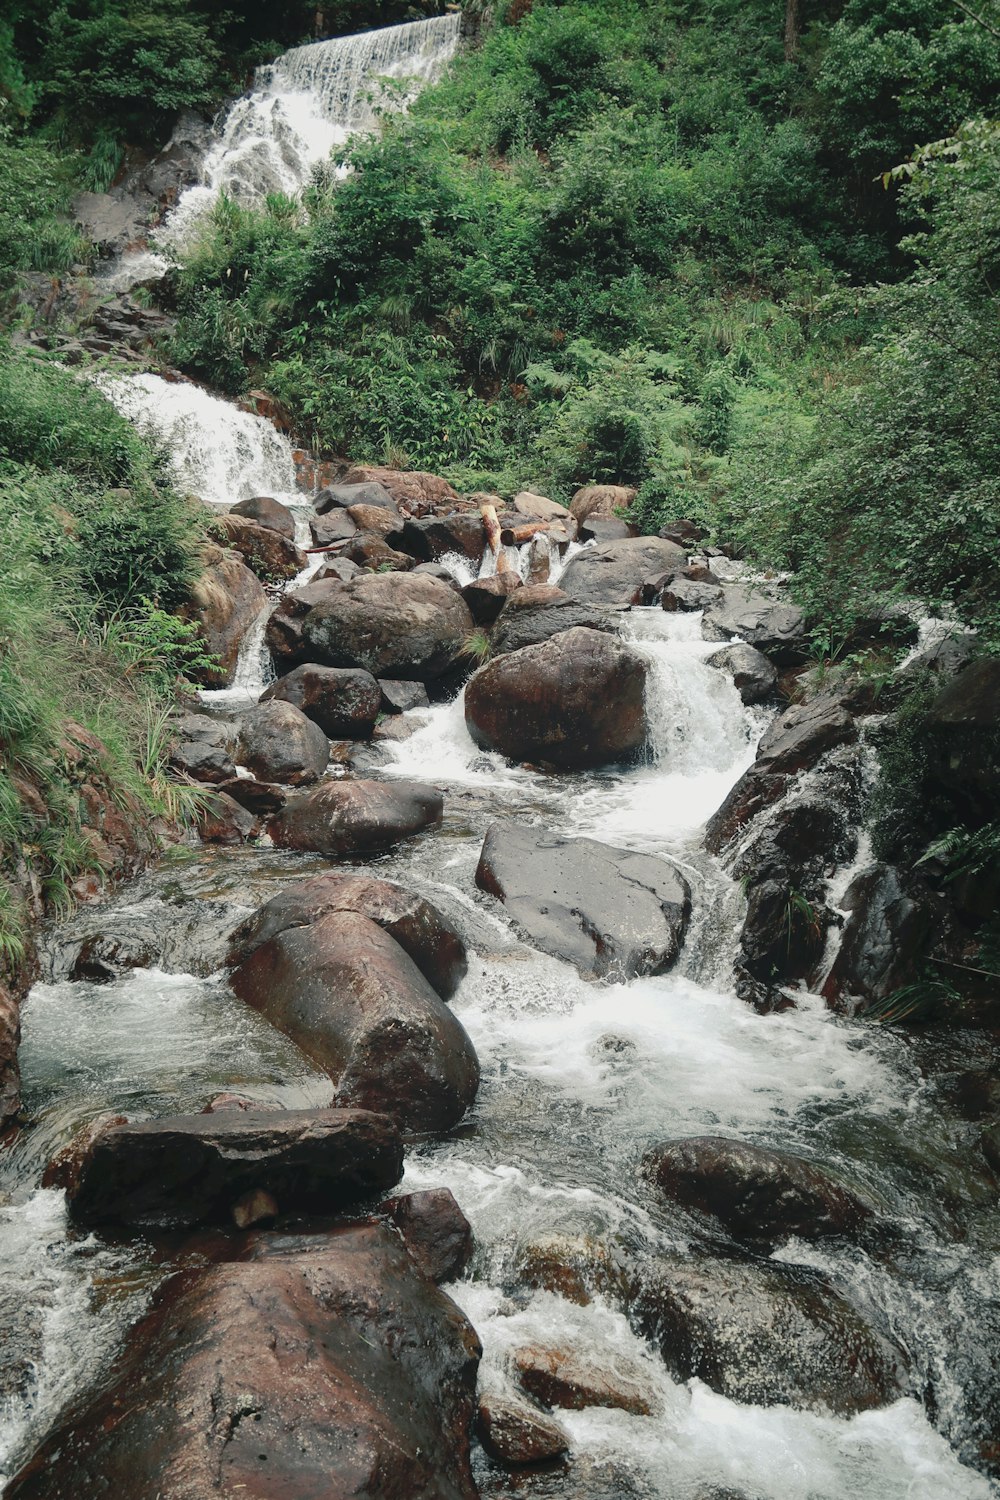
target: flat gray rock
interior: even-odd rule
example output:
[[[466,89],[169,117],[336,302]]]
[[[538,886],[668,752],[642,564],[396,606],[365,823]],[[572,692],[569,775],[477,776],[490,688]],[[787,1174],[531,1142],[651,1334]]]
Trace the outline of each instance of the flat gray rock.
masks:
[[[500,899],[535,947],[574,964],[583,976],[614,981],[666,971],[677,958],[690,912],[690,889],[680,872],[663,858],[620,849],[586,838],[567,839],[514,821],[494,824],[488,829],[476,875],[477,885]]]

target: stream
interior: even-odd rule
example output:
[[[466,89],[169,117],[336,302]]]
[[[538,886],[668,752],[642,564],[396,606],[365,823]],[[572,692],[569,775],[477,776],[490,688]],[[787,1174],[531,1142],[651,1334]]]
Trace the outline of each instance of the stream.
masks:
[[[559,1414],[573,1442],[569,1470],[518,1479],[517,1493],[528,1497],[783,1500],[980,1500],[1000,1492],[972,1466],[991,1429],[1000,1355],[1000,1228],[995,1185],[974,1150],[975,1129],[947,1111],[939,1079],[993,1062],[981,1033],[911,1036],[833,1015],[818,997],[801,993],[794,1009],[761,1017],[733,993],[732,966],[743,903],[741,890],[702,846],[703,825],[753,758],[769,713],[745,707],[727,675],[709,667],[698,615],[637,608],[621,615],[621,634],[651,663],[646,695],[652,742],[643,766],[570,776],[533,772],[477,750],[466,732],[461,698],[414,712],[410,738],[373,749],[363,774],[426,780],[445,792],[444,823],[375,862],[378,873],[426,896],[460,927],[469,948],[470,972],[452,1003],[483,1063],[476,1109],[450,1135],[409,1150],[403,1189],[449,1186],[474,1228],[477,1250],[464,1280],[447,1288],[484,1341],[483,1386],[507,1383],[506,1354],[518,1344],[569,1343],[601,1365],[640,1365],[656,1403],[651,1417],[600,1408]],[[84,1123],[108,1109],[139,1117],[196,1109],[227,1088],[275,1107],[310,1108],[329,1102],[330,1080],[228,990],[225,975],[140,969],[106,985],[63,977],[58,927],[45,939],[49,970],[25,1003],[21,1060],[28,1125],[0,1162],[0,1477],[13,1473],[69,1401],[108,1368],[125,1333],[168,1270],[169,1246],[72,1232],[61,1191],[40,1186],[44,1164]],[[654,1196],[638,1174],[643,1153],[658,1139],[706,1133],[727,1135],[804,1154],[859,1184],[877,1203],[888,1229],[879,1252],[843,1242],[784,1242],[771,1258],[822,1271],[911,1361],[910,1394],[848,1420],[787,1407],[739,1405],[697,1380],[679,1383],[611,1301],[596,1295],[586,1306],[528,1284],[523,1267],[541,1245],[595,1246],[636,1259],[719,1251],[702,1220]],[[678,964],[669,975],[600,986],[519,941],[501,906],[476,888],[474,874],[486,828],[498,816],[672,858],[692,885],[693,917]],[[371,122],[358,103],[373,73],[433,77],[458,45],[457,17],[301,49],[276,63],[228,116],[192,202],[181,201],[161,251],[221,186],[293,190],[334,144]],[[307,513],[308,498],[296,493],[290,445],[270,424],[192,386],[134,374],[102,382],[124,413],[169,446],[181,484],[215,506],[269,493]],[[108,901],[102,912],[180,924],[189,911],[214,907],[227,925],[326,862],[316,856],[280,853],[264,844],[239,850],[182,847]],[[231,714],[260,695],[265,672],[260,631],[247,637],[234,689],[203,695],[208,709]],[[478,1455],[483,1495],[508,1496],[513,1481]],[[454,558],[451,570],[467,581],[470,563]]]

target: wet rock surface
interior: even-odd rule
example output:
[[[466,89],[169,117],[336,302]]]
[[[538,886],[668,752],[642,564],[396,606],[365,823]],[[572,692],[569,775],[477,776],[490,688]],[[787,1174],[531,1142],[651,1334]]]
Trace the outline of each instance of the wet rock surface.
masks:
[[[220,784],[237,775],[232,750],[238,732],[235,726],[199,713],[184,713],[173,720],[173,738],[169,754],[170,766],[185,776],[200,782]]]
[[[334,912],[308,925],[288,928],[260,946],[231,974],[235,994],[259,1011],[332,1077],[337,1104],[386,1112],[408,1130],[441,1130],[455,1124],[472,1104],[480,1081],[477,1055],[464,1029],[401,946],[372,920],[355,912]]]
[[[807,1239],[853,1233],[871,1217],[872,1207],[854,1191],[832,1178],[819,1166],[799,1156],[724,1137],[702,1136],[660,1143],[649,1150],[645,1163],[646,1174],[668,1198],[716,1217],[737,1237],[757,1244],[772,1245],[791,1235]]]
[[[712,655],[708,660],[709,665],[729,673],[744,703],[754,704],[766,701],[774,691],[778,676],[776,667],[757,648],[741,642],[735,643]]]
[[[269,496],[257,496],[239,502],[230,507],[230,514],[246,518],[265,528],[272,530],[290,541],[295,537],[295,521],[292,513],[287,506]]]
[[[387,1117],[357,1109],[256,1113],[234,1110],[106,1126],[89,1143],[69,1195],[70,1215],[80,1226],[120,1225],[132,1228],[172,1228],[232,1220],[234,1208],[251,1193],[269,1193],[282,1211],[330,1214],[364,1200],[397,1182],[402,1171],[402,1149],[396,1127]]]
[[[312,664],[304,664],[273,683],[263,694],[262,701],[278,700],[291,703],[311,720],[331,739],[360,739],[369,737],[381,710],[383,696],[379,685],[371,674],[359,669],[325,667]]]
[[[402,1237],[407,1250],[424,1275],[438,1284],[458,1279],[466,1269],[473,1255],[474,1245],[472,1228],[449,1189],[431,1189],[395,1198],[383,1205],[383,1209]]]
[[[600,1407],[617,1409],[639,1416],[652,1416],[654,1404],[648,1381],[640,1367],[618,1360],[613,1367],[592,1362],[571,1349],[553,1346],[532,1345],[516,1349],[513,1354],[513,1363],[524,1390],[549,1406],[572,1410]]]
[[[70,1495],[116,1494],[135,1500],[188,1500],[216,1493],[228,1500],[279,1494],[287,1500],[344,1500],[365,1493],[419,1500],[476,1500],[469,1460],[479,1346],[471,1326],[453,1303],[420,1273],[397,1238],[385,1226],[371,1224],[343,1229],[304,1249],[270,1249],[262,1235],[252,1258],[187,1272],[167,1282],[150,1314],[133,1330],[113,1381],[88,1403],[71,1412],[10,1488],[20,1500],[61,1500]]]
[[[589,839],[567,839],[521,823],[494,823],[487,832],[476,874],[476,884],[500,899],[534,945],[574,964],[584,976],[617,981],[667,970],[678,956],[690,911],[690,891],[681,873],[665,859],[615,848]]]
[[[571,1442],[563,1428],[549,1416],[522,1398],[506,1393],[490,1392],[481,1396],[478,1409],[477,1432],[485,1451],[498,1462],[511,1466],[535,1464],[556,1458],[568,1451]]]
[[[876,864],[863,871],[851,882],[842,904],[848,914],[839,948],[823,987],[823,995],[838,1009],[850,1013],[884,1000],[915,979],[918,960],[933,919],[927,908],[902,888],[899,871],[890,865]]]
[[[465,722],[474,741],[483,749],[498,751],[511,759],[543,761],[568,769],[584,769],[633,757],[645,744],[647,732],[645,705],[646,662],[623,644],[589,629],[571,629],[546,642],[496,659],[478,671],[468,684],[465,697]]]
[[[242,716],[236,757],[258,780],[291,786],[303,786],[315,782],[324,774],[329,762],[329,742],[323,730],[290,701],[276,699],[261,703]]]
[[[617,618],[612,611],[575,601],[559,587],[547,584],[529,584],[513,591],[502,607],[491,637],[492,655],[497,656],[542,643],[571,628],[588,628],[612,633],[617,630]]]
[[[616,607],[641,603],[643,582],[651,574],[658,572],[680,572],[687,564],[687,554],[673,543],[659,538],[637,537],[600,543],[579,553],[569,562],[560,579],[559,587],[578,602]]]
[[[269,826],[269,833],[278,847],[321,852],[331,856],[366,855],[381,852],[441,821],[443,798],[435,789],[419,783],[402,781],[339,780],[325,782],[316,788],[290,799]]]
[[[637,1296],[631,1310],[632,1320],[660,1349],[667,1366],[681,1379],[696,1377],[729,1399],[752,1405],[786,1405],[847,1415],[889,1404],[902,1394],[903,1364],[901,1353],[867,1324],[860,1314],[815,1272],[771,1262],[691,1261],[665,1257]]]
[[[406,952],[442,1000],[450,999],[466,974],[468,965],[464,941],[449,920],[427,901],[399,885],[360,873],[319,875],[292,885],[281,891],[234,932],[229,951],[229,963],[234,966],[244,963],[258,947],[292,928],[309,925],[334,912],[358,912],[383,928]]]
[[[735,636],[758,649],[779,666],[793,665],[804,660],[806,656],[805,620],[802,611],[795,605],[779,602],[752,589],[732,585],[725,588],[721,597],[707,608],[701,625],[705,640],[726,641]]]
[[[258,523],[250,519],[230,513],[219,517],[212,525],[212,533],[227,547],[238,553],[248,568],[263,582],[279,583],[291,580],[300,572],[305,562],[305,556],[294,544],[276,529]]]
[[[218,658],[218,668],[204,671],[201,676],[208,687],[231,686],[243,640],[266,606],[267,597],[259,580],[234,553],[225,552],[218,548],[207,548],[205,569],[192,591],[191,599],[184,612],[186,618],[197,624],[208,654]]]

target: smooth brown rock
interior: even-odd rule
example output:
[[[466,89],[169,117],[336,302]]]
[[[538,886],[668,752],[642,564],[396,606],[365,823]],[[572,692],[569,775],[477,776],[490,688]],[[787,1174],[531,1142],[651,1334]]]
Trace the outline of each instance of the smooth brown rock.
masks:
[[[229,1221],[235,1206],[249,1193],[268,1192],[285,1211],[328,1215],[370,1197],[397,1182],[402,1170],[402,1149],[396,1126],[386,1115],[356,1109],[250,1112],[235,1111],[176,1116],[137,1123],[109,1124],[93,1136],[70,1189],[69,1208],[73,1221],[84,1226],[119,1224],[137,1228],[169,1228]]]
[[[361,667],[377,677],[395,677],[429,681],[443,675],[455,664],[474,625],[466,604],[454,590],[433,577],[418,573],[361,575],[347,583],[327,582],[289,597],[288,616],[298,609],[298,646],[293,640],[291,653],[279,643],[276,632],[269,628],[268,639],[276,658],[293,666],[303,660],[336,667]]]
[[[547,498],[528,491],[523,491],[514,496],[512,508],[520,515],[530,520],[549,521],[564,521],[570,517],[571,513],[568,508]]]
[[[567,1348],[534,1345],[517,1348],[512,1355],[523,1389],[548,1405],[577,1411],[591,1407],[608,1407],[648,1417],[653,1411],[653,1397],[643,1371],[639,1366],[628,1366],[618,1358],[613,1368],[595,1364]]]
[[[590,485],[577,490],[572,498],[570,509],[572,515],[579,523],[593,516],[616,517],[618,512],[629,508],[637,492],[633,487],[610,485]]]
[[[258,836],[261,830],[260,821],[256,814],[218,788],[213,788],[210,800],[198,815],[197,826],[198,834],[203,842],[232,846],[237,846]]]
[[[248,499],[239,502],[230,508],[230,514],[249,519],[256,524],[276,532],[281,536],[289,540],[295,539],[295,519],[290,509],[272,497],[262,496]]]
[[[353,563],[360,569],[370,573],[405,572],[413,568],[413,557],[392,547],[386,538],[374,532],[363,532],[356,535],[343,549],[343,559]]]
[[[437,1284],[457,1279],[467,1267],[472,1257],[474,1245],[471,1227],[449,1189],[440,1188],[413,1193],[390,1200],[382,1207],[402,1236],[408,1252],[425,1275]]]
[[[273,683],[263,694],[262,701],[279,700],[291,703],[316,724],[331,739],[363,739],[370,735],[381,710],[382,695],[378,684],[371,674],[360,669],[326,667],[313,664],[303,664]]]
[[[231,975],[235,994],[259,1011],[332,1077],[338,1104],[387,1112],[406,1130],[442,1130],[456,1124],[473,1102],[480,1078],[475,1049],[461,1025],[393,937],[367,918],[352,912],[335,912],[307,926],[290,928],[260,946]]]
[[[510,572],[475,580],[462,588],[461,592],[475,623],[489,625],[497,619],[509,596],[523,585],[519,574]]]
[[[346,513],[356,525],[359,532],[377,534],[384,539],[401,525],[401,518],[395,508],[357,504],[348,507]]]
[[[267,596],[260,582],[235,553],[209,546],[205,550],[206,566],[193,588],[190,600],[183,610],[184,618],[198,625],[207,652],[218,659],[218,669],[197,673],[197,679],[205,685],[216,688],[230,686],[234,678],[242,641],[267,606]]]
[[[738,1238],[771,1246],[790,1236],[809,1239],[853,1233],[871,1217],[872,1209],[857,1193],[828,1175],[821,1167],[799,1156],[724,1137],[700,1136],[657,1144],[646,1156],[645,1171],[667,1197],[716,1217]]]
[[[571,628],[589,628],[611,633],[616,633],[618,620],[612,611],[573,600],[556,585],[529,583],[511,593],[503,607],[492,632],[491,645],[494,657],[541,643]]]
[[[457,493],[448,482],[438,476],[422,471],[400,471],[385,466],[355,465],[344,476],[343,484],[377,484],[383,487],[393,502],[403,511],[415,516],[423,515],[432,507],[442,502],[450,502],[458,499]]]
[[[18,1500],[79,1500],[96,1495],[128,1500],[339,1500],[477,1500],[468,1454],[480,1348],[474,1331],[455,1304],[421,1275],[393,1232],[381,1224],[361,1224],[332,1233],[305,1249],[287,1250],[260,1234],[254,1260],[213,1265],[176,1275],[161,1290],[151,1311],[131,1333],[111,1381],[70,1413],[15,1479],[9,1493]]]
[[[270,836],[279,847],[318,851],[335,857],[379,853],[439,822],[444,808],[441,793],[421,783],[404,781],[380,782],[361,780],[326,781],[313,790],[291,798],[269,826]]]
[[[465,720],[471,736],[482,749],[495,750],[514,760],[544,761],[565,769],[586,769],[630,758],[644,746],[647,734],[645,707],[646,661],[622,643],[594,630],[576,628],[559,634],[547,642],[497,658],[478,671],[465,689]]]
[[[266,582],[284,582],[295,577],[304,568],[305,556],[293,542],[275,530],[244,517],[229,513],[220,516],[213,524],[213,533],[221,536],[225,545],[239,554],[244,562],[257,577]]]
[[[553,1419],[523,1399],[506,1393],[488,1392],[479,1397],[477,1432],[484,1449],[493,1459],[507,1466],[518,1466],[541,1463],[558,1457],[567,1452],[570,1445],[568,1435]]]
[[[687,564],[687,555],[672,542],[650,537],[636,537],[602,542],[587,548],[570,560],[559,580],[559,587],[579,602],[618,608],[641,603],[645,581],[653,574],[669,572],[679,573]]]
[[[291,702],[276,699],[262,702],[245,714],[241,722],[237,758],[258,780],[290,786],[310,785],[321,777],[329,764],[329,742],[322,729]]]
[[[379,925],[401,946],[442,999],[450,999],[467,973],[467,955],[461,935],[436,907],[400,885],[363,874],[333,873],[313,877],[285,888],[248,919],[233,933],[228,961],[232,967],[243,963],[257,948],[291,928],[309,925],[334,912],[357,912]]]

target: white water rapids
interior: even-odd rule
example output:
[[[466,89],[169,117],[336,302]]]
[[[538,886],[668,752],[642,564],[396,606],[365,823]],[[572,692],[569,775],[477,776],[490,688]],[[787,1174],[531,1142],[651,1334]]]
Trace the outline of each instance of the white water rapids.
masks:
[[[1000,1265],[989,1236],[958,1232],[952,1197],[992,1205],[991,1189],[968,1163],[968,1142],[943,1113],[910,1044],[886,1030],[836,1018],[813,996],[784,1014],[760,1017],[732,993],[732,961],[742,893],[701,846],[703,825],[752,758],[766,716],[745,708],[727,676],[709,666],[697,616],[638,609],[622,617],[621,635],[649,660],[648,712],[653,742],[645,765],[588,775],[547,777],[478,751],[466,732],[461,698],[417,713],[415,734],[387,748],[380,774],[428,779],[446,792],[445,825],[381,860],[376,871],[428,896],[462,929],[470,949],[470,973],[453,1004],[481,1056],[484,1083],[472,1119],[446,1139],[410,1151],[405,1186],[449,1186],[475,1227],[477,1253],[467,1278],[450,1288],[484,1339],[483,1384],[507,1384],[509,1351],[518,1343],[571,1344],[585,1359],[641,1366],[655,1409],[648,1418],[602,1409],[558,1414],[573,1440],[569,1472],[518,1481],[520,1496],[671,1500],[985,1500],[996,1491],[970,1464],[982,1434],[969,1403],[996,1378]],[[12,1472],[71,1398],[99,1376],[165,1270],[142,1246],[108,1245],[68,1230],[62,1193],[39,1187],[43,1163],[83,1124],[106,1109],[153,1115],[193,1109],[230,1087],[273,1106],[312,1107],[329,1098],[329,1082],[229,992],[222,978],[141,970],[105,986],[61,979],[36,986],[24,1011],[23,1075],[29,1126],[0,1162],[0,1471]],[[737,1405],[698,1381],[678,1382],[610,1301],[579,1304],[527,1285],[518,1270],[527,1251],[552,1237],[654,1255],[692,1248],[692,1223],[654,1204],[636,1169],[653,1140],[716,1131],[802,1152],[862,1182],[900,1234],[893,1256],[879,1261],[851,1246],[779,1245],[773,1258],[816,1267],[908,1352],[914,1371],[912,1392],[886,1408],[845,1420],[809,1411]],[[500,906],[475,888],[474,870],[487,824],[508,815],[676,860],[692,885],[695,912],[679,963],[670,975],[599,987],[519,941]],[[416,49],[417,27],[303,49],[281,60],[227,121],[203,191],[290,183],[363,117],[361,82],[373,73],[434,71],[458,36],[452,17],[424,32],[437,50]],[[268,493],[298,506],[290,444],[267,423],[192,386],[129,374],[103,386],[124,412],[167,446],[179,485],[215,505]],[[323,862],[263,850],[203,852],[152,877],[153,900],[179,921],[192,902],[217,903],[221,921],[248,910]],[[248,639],[234,692],[214,701],[229,713],[257,694],[263,682],[259,634]],[[508,1495],[511,1485],[482,1464],[484,1495]],[[953,1066],[975,1061],[975,1042],[952,1038]],[[114,910],[130,910],[128,889],[116,896]],[[931,1417],[918,1396],[933,1389]]]

